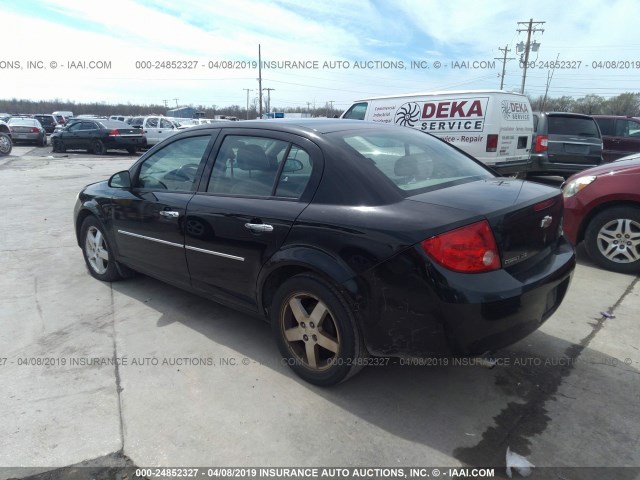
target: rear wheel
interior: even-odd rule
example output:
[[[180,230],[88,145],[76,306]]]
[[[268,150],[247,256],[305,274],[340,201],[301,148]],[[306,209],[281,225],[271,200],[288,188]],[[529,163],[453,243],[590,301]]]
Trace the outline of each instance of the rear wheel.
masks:
[[[610,208],[598,214],[590,221],[585,234],[585,246],[588,254],[595,262],[607,269],[622,273],[633,273],[640,272],[640,208],[627,206],[619,206]]]
[[[309,274],[301,274],[288,279],[277,291],[273,301],[271,313],[272,330],[281,353],[289,366],[303,379],[311,383],[322,386],[334,385],[349,378],[359,371],[363,365],[366,352],[360,331],[351,309],[337,291],[329,284],[317,277]]]
[[[136,148],[134,147],[129,147],[128,146],[127,151],[129,154],[134,155],[136,152]]]
[[[92,149],[94,154],[97,155],[103,155],[106,153],[106,149],[102,141],[100,140],[95,140],[92,144]]]
[[[4,156],[10,154],[12,150],[12,143],[11,139],[8,134],[1,132],[0,133],[0,156]]]

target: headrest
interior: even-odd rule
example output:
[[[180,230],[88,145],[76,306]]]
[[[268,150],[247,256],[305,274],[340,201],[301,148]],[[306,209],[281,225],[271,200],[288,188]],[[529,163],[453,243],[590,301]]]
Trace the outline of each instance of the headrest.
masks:
[[[238,148],[236,155],[237,166],[243,170],[252,170],[267,171],[271,169],[266,155],[260,146],[256,145],[243,145]]]

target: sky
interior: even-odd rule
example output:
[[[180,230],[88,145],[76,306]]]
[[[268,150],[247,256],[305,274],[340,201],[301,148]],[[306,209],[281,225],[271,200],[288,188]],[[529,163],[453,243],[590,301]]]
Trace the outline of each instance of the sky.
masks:
[[[640,43],[635,34],[640,13],[639,0],[582,0],[577,2],[538,0],[490,0],[484,1],[436,0],[211,0],[111,0],[107,2],[79,0],[0,0],[3,28],[0,73],[1,97],[86,102],[218,106],[245,105],[258,97],[258,44],[261,49],[263,90],[269,88],[272,108],[321,107],[329,103],[339,112],[347,108],[354,100],[400,93],[500,88],[503,54],[498,48],[509,48],[503,89],[520,92],[522,73],[517,45],[527,41],[526,24],[532,18],[538,30],[531,36],[540,49],[530,53],[525,92],[533,96],[544,95],[548,80],[550,97],[595,94],[608,98],[627,91],[640,92]]]

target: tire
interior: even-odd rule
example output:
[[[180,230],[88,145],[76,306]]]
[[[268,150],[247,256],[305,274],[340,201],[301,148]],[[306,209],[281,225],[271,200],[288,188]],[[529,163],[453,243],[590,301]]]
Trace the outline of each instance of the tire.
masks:
[[[92,150],[95,155],[103,155],[106,153],[106,149],[102,141],[100,140],[94,140],[92,144]]]
[[[136,148],[134,147],[129,147],[128,146],[127,151],[130,155],[135,155],[136,153]]]
[[[53,139],[52,142],[52,152],[59,153],[63,153],[66,151],[66,147],[63,140],[58,139]]]
[[[279,349],[286,362],[298,376],[310,383],[321,386],[331,386],[346,380],[357,373],[361,368],[367,355],[363,340],[352,310],[336,289],[316,276],[308,274],[301,274],[293,277],[284,282],[277,291],[274,297],[271,310],[271,320],[272,332]],[[314,321],[314,316],[322,317]]]
[[[599,213],[590,221],[585,234],[585,247],[588,254],[595,262],[604,268],[621,273],[635,273],[640,272],[640,208],[629,206],[619,206],[610,208]]]
[[[11,139],[8,134],[1,132],[0,133],[0,156],[5,156],[10,154],[12,150],[12,143]]]
[[[111,282],[119,280],[123,278],[119,270],[107,238],[105,235],[104,229],[94,216],[89,216],[83,221],[80,232],[81,246],[85,261],[90,274],[96,279],[107,282]]]

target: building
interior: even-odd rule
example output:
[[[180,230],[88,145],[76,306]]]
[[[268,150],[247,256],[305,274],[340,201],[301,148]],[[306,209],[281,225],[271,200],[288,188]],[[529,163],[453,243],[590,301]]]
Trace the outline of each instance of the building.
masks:
[[[197,118],[204,117],[204,112],[199,111],[192,107],[181,107],[173,109],[167,111],[166,116],[180,118]]]

